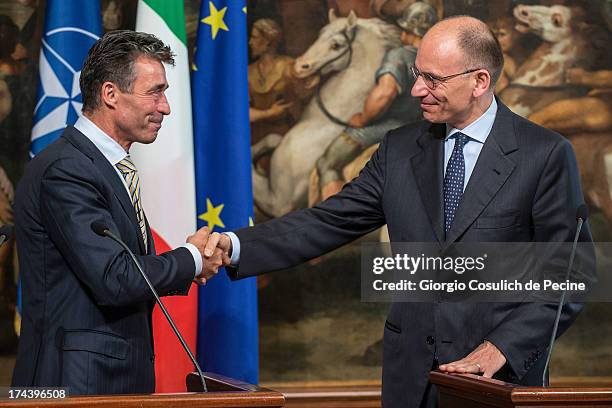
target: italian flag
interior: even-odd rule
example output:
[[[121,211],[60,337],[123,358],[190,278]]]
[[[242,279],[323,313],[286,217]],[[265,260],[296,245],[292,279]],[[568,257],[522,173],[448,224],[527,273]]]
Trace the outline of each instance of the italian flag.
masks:
[[[130,152],[139,170],[143,206],[153,233],[157,254],[162,253],[185,243],[185,238],[196,230],[196,211],[190,79],[183,0],[138,0],[136,30],[153,34],[170,47],[176,55],[176,67],[166,66],[166,76],[170,86],[166,92],[172,113],[165,117],[156,141],[149,145],[134,144]],[[153,315],[153,326],[155,349],[156,392],[178,392],[186,390],[185,376],[195,369],[157,306]],[[188,296],[165,297],[163,301],[184,336],[190,348],[195,352],[197,327],[197,287],[192,287]]]

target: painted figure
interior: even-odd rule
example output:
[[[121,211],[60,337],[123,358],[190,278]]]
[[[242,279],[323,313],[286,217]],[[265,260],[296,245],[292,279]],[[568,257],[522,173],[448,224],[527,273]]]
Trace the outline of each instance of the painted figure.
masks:
[[[510,17],[501,17],[493,22],[490,26],[499,42],[504,54],[504,67],[495,89],[497,95],[500,93],[506,88],[516,75],[517,67],[517,62],[514,56],[513,49],[516,49],[519,45],[519,38],[520,34],[514,27],[515,21]]]
[[[103,0],[101,5],[102,13],[103,26],[105,31],[109,31],[114,30],[121,28],[123,21],[123,11],[121,7],[122,5],[120,1],[114,0]]]
[[[3,167],[0,165],[0,226],[12,223],[12,207],[14,195],[13,186]],[[4,121],[11,112],[13,99],[9,88],[5,80],[0,79],[0,124]]]
[[[414,82],[411,71],[421,39],[430,27],[437,22],[437,16],[433,7],[423,2],[416,2],[404,10],[403,16],[396,21],[402,30],[401,41],[403,45],[388,51],[375,75],[375,84],[370,91],[365,101],[362,111],[354,114],[348,123],[348,127],[331,143],[323,155],[317,160],[315,169],[318,180],[318,193],[314,198],[311,193],[309,205],[324,200],[340,191],[345,182],[342,173],[343,168],[360,154],[364,149],[381,142],[385,134],[391,130],[418,120],[422,117],[418,99],[411,96],[410,91]]]
[[[303,79],[316,74],[331,75],[318,90],[318,97],[311,101],[305,109],[299,122],[288,131],[282,139],[275,135],[268,136],[253,147],[253,154],[259,154],[262,149],[275,149],[271,157],[269,178],[253,171],[254,200],[258,208],[269,216],[277,217],[293,210],[307,206],[309,175],[317,160],[331,143],[342,131],[344,126],[329,119],[315,100],[320,100],[327,111],[341,121],[346,122],[362,108],[362,104],[373,84],[375,73],[387,51],[400,45],[398,28],[377,19],[359,19],[353,12],[346,18],[337,18],[332,10],[329,15],[330,23],[322,29],[318,39],[295,63],[296,76]]]
[[[370,6],[376,16],[387,20],[394,21],[402,16],[405,10],[417,1],[421,0],[370,0]],[[437,16],[440,20],[444,15],[444,0],[425,0],[425,2],[431,5],[437,12]]]
[[[248,77],[250,104],[251,137],[253,145],[271,132],[282,136],[296,123],[302,113],[302,101],[312,94],[306,88],[304,80],[296,77],[293,71],[294,59],[277,53],[282,36],[282,29],[273,19],[260,19],[254,22],[249,42],[251,52],[256,61],[248,66]]]
[[[22,70],[22,68],[18,62],[14,60],[12,55],[15,51],[19,40],[19,35],[20,31],[18,27],[9,16],[4,15],[0,15],[0,44],[2,45],[0,48],[0,75],[18,75]]]
[[[14,192],[14,188],[3,167],[0,165],[0,227],[9,224],[13,224],[13,214]],[[0,246],[0,295],[6,296],[5,288],[6,278],[5,276],[8,257],[13,247],[13,241]]]
[[[347,17],[353,10],[357,17],[362,18],[370,18],[375,17],[374,11],[369,3],[365,1],[361,0],[327,0],[327,9],[334,9],[337,16],[342,17]]]
[[[584,96],[586,89],[582,87],[567,87],[565,83],[565,72],[572,67],[588,67],[593,63],[588,59],[592,54],[589,50],[589,41],[585,38],[583,30],[584,12],[581,8],[558,5],[550,6],[533,6],[519,5],[514,8],[514,15],[518,23],[516,27],[522,33],[533,33],[541,37],[542,43],[527,59],[518,69],[514,78],[509,86],[500,93],[500,98],[515,112],[525,117],[557,100],[580,96]]]
[[[612,139],[609,135],[612,130],[612,70],[603,70],[590,72],[580,68],[576,68],[567,70],[566,77],[566,83],[570,86],[576,86],[587,87],[591,89],[585,97],[563,99],[553,103],[530,115],[529,119],[541,125],[555,130],[567,136],[573,145],[580,165],[581,179],[587,201],[592,206],[602,211],[610,226],[612,225]]]
[[[529,119],[544,126],[558,131],[564,134],[570,134],[582,131],[593,132],[612,130],[612,70],[588,71],[581,68],[567,69],[565,79],[567,86],[587,87],[591,89],[585,97],[559,100],[532,114]]]

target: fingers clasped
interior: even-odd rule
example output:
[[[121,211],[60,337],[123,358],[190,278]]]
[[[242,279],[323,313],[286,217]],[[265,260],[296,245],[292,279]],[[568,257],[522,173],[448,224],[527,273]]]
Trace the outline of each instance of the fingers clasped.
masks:
[[[203,285],[211,278],[217,274],[220,267],[230,265],[231,261],[231,240],[227,235],[215,232],[210,233],[206,227],[203,227],[194,234],[187,238],[187,242],[196,246],[202,257],[202,272],[193,280],[198,284]]]

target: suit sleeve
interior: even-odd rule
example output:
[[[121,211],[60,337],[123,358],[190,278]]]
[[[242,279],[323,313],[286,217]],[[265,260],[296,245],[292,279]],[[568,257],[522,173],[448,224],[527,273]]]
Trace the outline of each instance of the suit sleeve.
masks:
[[[238,268],[226,268],[231,279],[237,279],[294,266],[333,250],[385,224],[382,203],[385,179],[385,168],[387,143],[385,139],[356,179],[345,185],[341,192],[312,208],[300,210],[250,228],[246,228],[236,231],[240,244],[240,261]]]
[[[98,236],[91,230],[90,225],[94,220],[102,222],[115,232],[120,230],[114,220],[109,210],[110,206],[102,192],[102,187],[96,177],[102,177],[83,161],[74,159],[61,159],[47,169],[42,179],[40,195],[41,219],[51,239],[76,275],[91,291],[92,295],[100,305],[124,306],[154,299],[147,286],[128,253],[118,244],[109,238]],[[179,291],[184,292],[188,291],[194,275],[195,265],[191,254],[187,248],[178,248],[160,256],[148,255],[136,257],[153,285],[161,295]]]
[[[551,150],[538,184],[532,208],[532,220],[534,231],[534,242],[573,242],[576,229],[576,210],[583,202],[583,195],[581,190],[577,165],[572,147],[566,140],[562,140]],[[539,359],[545,357],[556,314],[557,303],[526,303],[519,304],[513,311],[499,326],[488,335],[487,339],[497,346],[506,357],[509,365],[519,379],[523,377]],[[561,335],[571,324],[582,309],[583,305],[579,303],[567,303],[562,310],[557,336]],[[585,224],[578,241],[591,243],[592,239],[587,225]],[[566,267],[568,259],[563,259],[562,267]]]

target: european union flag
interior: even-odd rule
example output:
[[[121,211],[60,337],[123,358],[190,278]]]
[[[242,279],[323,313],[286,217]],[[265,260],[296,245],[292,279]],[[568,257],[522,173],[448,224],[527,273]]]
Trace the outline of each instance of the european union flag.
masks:
[[[70,124],[74,124],[81,113],[82,102],[79,81],[82,66],[88,51],[103,32],[100,11],[100,0],[47,0],[44,33],[42,41],[39,65],[39,78],[37,102],[34,113],[31,148],[31,155],[34,156],[60,136],[64,128]]]
[[[249,225],[252,218],[252,197],[249,114],[247,72],[248,55],[247,50],[246,1],[226,0],[204,0],[201,7],[197,38],[197,49],[194,59],[192,79],[192,102],[193,108],[197,206],[199,227],[206,226],[215,231],[231,230]],[[254,278],[233,282],[223,272],[199,289],[198,357],[201,365],[208,371],[215,372],[252,383],[258,383],[258,335],[256,283]]]

